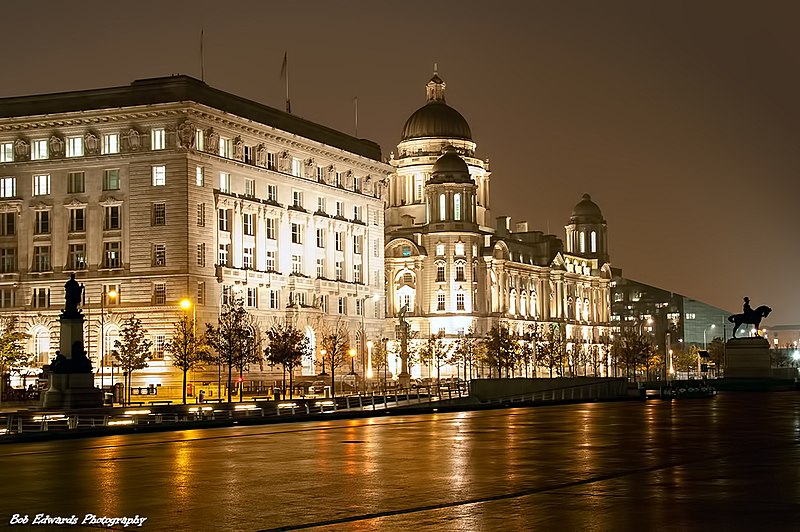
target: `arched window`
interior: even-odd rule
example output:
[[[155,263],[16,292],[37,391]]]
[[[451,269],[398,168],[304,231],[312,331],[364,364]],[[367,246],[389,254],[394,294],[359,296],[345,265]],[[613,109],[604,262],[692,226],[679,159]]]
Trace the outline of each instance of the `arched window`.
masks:
[[[118,325],[114,324],[106,324],[105,329],[105,334],[103,348],[105,354],[104,359],[104,365],[109,366],[117,363],[113,357],[113,352],[115,349],[115,342],[120,338]]]
[[[461,194],[457,192],[454,196],[454,220],[459,221],[462,219],[461,206]]]
[[[575,318],[578,320],[582,319],[583,315],[582,308],[582,301],[579,297],[576,300],[576,309]]]
[[[579,249],[580,253],[584,253],[585,251],[585,233],[586,232],[582,231],[579,234]]]
[[[516,314],[516,302],[517,294],[515,289],[510,290],[509,303],[509,313],[512,314]]]
[[[50,364],[50,331],[42,326],[38,326],[33,333],[33,350],[36,362],[40,365]]]
[[[588,298],[587,297],[584,301],[583,312],[583,320],[588,322],[589,318],[589,307],[590,307]]]
[[[455,281],[465,281],[465,263],[462,261],[460,261],[455,263]]]
[[[592,253],[596,253],[597,251],[597,235],[596,231],[592,231],[590,234],[590,249]]]
[[[445,262],[439,260],[436,264],[436,282],[446,282],[446,269]]]
[[[520,309],[520,314],[523,316],[527,316],[527,296],[524,292],[521,294]]]
[[[439,220],[445,220],[446,218],[446,198],[445,194],[440,194],[439,199]]]

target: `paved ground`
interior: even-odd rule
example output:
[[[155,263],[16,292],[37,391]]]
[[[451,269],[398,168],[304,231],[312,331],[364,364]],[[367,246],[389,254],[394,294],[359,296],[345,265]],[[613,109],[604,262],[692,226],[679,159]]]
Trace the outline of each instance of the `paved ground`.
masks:
[[[147,530],[260,530],[284,527],[352,530],[800,530],[800,392],[762,394],[722,394],[713,399],[607,403],[266,426],[188,431],[3,446],[0,458],[0,525],[8,525],[12,514],[86,515],[147,516]]]

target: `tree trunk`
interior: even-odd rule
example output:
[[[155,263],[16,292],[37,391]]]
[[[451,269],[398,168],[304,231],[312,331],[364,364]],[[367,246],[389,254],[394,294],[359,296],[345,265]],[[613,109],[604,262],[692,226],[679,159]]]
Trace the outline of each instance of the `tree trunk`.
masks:
[[[232,363],[228,363],[228,369],[227,392],[227,402],[230,403],[232,402],[232,391],[231,387],[232,375]],[[228,361],[231,362],[233,361]]]
[[[187,404],[187,376],[188,368],[184,365],[183,372],[183,405]]]
[[[290,400],[293,399],[293,368],[294,367],[290,366],[289,371],[289,382],[290,396]]]
[[[331,362],[331,397],[335,399],[335,369],[333,364]]]

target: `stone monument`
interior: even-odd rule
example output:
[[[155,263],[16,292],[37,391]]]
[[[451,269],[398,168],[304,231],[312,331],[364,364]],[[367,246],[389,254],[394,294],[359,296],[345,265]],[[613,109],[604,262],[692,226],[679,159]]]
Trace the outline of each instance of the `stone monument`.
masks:
[[[763,305],[754,309],[750,309],[749,298],[744,297],[743,313],[729,316],[728,321],[735,324],[732,334],[732,338],[727,340],[725,346],[725,378],[748,378],[755,379],[772,378],[772,372],[768,341],[756,333],[755,337],[736,338],[736,331],[742,324],[751,324],[755,326],[757,331],[762,319],[767,317],[771,311],[770,307]]]
[[[102,391],[94,386],[94,376],[91,363],[84,348],[83,335],[84,318],[79,307],[82,298],[83,286],[76,281],[74,272],[65,285],[65,294],[66,304],[60,316],[60,348],[51,364],[51,371],[48,388],[43,397],[43,408],[73,409],[98,407],[102,406]]]

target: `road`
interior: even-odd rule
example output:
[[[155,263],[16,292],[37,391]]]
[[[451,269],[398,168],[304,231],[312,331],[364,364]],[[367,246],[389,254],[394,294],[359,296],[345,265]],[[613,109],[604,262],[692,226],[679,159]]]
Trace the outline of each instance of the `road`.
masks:
[[[284,527],[335,530],[707,530],[800,529],[800,393],[722,394],[712,399],[587,404],[187,431],[0,446],[0,525],[7,526],[13,514],[71,516],[147,517],[144,530],[266,530]]]

